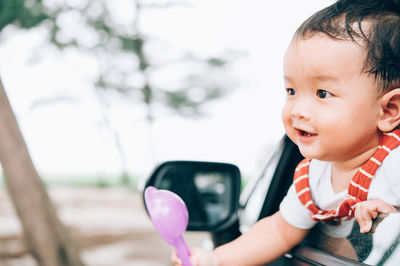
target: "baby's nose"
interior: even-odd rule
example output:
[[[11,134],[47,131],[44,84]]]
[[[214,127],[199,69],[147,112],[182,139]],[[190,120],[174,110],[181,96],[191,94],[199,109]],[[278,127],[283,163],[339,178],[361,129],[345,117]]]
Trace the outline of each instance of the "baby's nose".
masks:
[[[306,106],[300,105],[295,105],[292,109],[291,115],[292,117],[293,118],[301,120],[306,120],[306,121],[310,120],[311,114],[310,110]]]

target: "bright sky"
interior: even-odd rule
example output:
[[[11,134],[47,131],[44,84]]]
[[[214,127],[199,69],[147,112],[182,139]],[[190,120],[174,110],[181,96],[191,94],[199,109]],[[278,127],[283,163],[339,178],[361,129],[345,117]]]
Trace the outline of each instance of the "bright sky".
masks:
[[[285,96],[282,80],[282,57],[295,29],[311,14],[333,2],[332,0],[295,0],[279,1],[233,0],[193,0],[193,7],[147,12],[142,19],[142,30],[156,37],[175,50],[189,50],[199,55],[216,55],[229,48],[246,52],[248,56],[241,59],[235,69],[235,75],[242,84],[230,96],[208,104],[208,117],[193,120],[176,117],[165,117],[156,121],[153,133],[156,157],[159,162],[178,159],[193,160],[222,161],[237,164],[244,174],[253,174],[263,153],[272,145],[276,144],[284,133],[280,118],[280,112]],[[119,173],[120,161],[110,133],[101,124],[103,111],[94,97],[94,93],[88,83],[98,67],[90,59],[73,52],[61,54],[54,49],[42,47],[43,31],[38,30],[13,35],[4,33],[0,48],[0,73],[37,169],[43,176],[84,174],[97,175]],[[131,173],[149,175],[154,166],[150,149],[149,129],[144,120],[144,110],[135,105],[119,104],[110,108],[107,115],[119,130]],[[130,18],[132,10],[125,6],[129,1],[111,1],[115,5],[113,9],[123,23]],[[31,109],[33,103],[55,97],[66,97],[71,99]]]

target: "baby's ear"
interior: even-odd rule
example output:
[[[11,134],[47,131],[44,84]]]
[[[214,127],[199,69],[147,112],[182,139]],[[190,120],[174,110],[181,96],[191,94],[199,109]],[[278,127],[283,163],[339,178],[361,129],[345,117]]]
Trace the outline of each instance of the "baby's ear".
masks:
[[[384,132],[388,132],[394,130],[400,123],[400,88],[396,88],[388,92],[381,97],[381,112],[378,123],[378,127],[380,131]]]

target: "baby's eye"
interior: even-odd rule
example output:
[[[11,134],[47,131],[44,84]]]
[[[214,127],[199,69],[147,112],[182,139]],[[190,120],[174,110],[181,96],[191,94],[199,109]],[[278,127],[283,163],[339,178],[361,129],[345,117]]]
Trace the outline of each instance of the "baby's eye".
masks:
[[[295,90],[292,88],[287,88],[286,91],[288,96],[292,96],[296,94]]]
[[[325,90],[319,89],[316,94],[319,98],[324,99],[332,96],[333,95],[329,92]]]

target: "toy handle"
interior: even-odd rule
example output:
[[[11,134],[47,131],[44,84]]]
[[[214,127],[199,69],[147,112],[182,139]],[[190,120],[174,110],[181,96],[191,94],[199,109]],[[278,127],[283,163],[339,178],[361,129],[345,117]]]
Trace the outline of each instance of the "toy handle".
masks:
[[[192,266],[191,262],[190,261],[190,253],[189,249],[182,236],[180,236],[174,244],[175,247],[179,257],[181,259],[182,263],[183,266]]]

